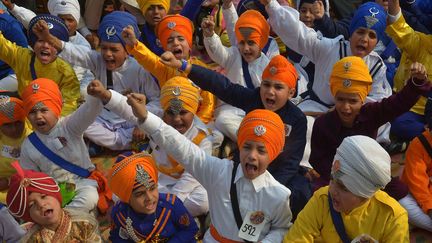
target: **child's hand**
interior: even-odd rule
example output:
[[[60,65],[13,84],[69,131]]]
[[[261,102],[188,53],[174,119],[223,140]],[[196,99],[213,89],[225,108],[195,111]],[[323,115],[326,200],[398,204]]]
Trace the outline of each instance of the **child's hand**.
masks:
[[[108,103],[111,98],[111,92],[107,90],[101,82],[102,81],[96,80],[94,80],[90,82],[87,87],[87,92],[88,94],[97,98],[101,99],[104,104]]]
[[[314,16],[314,18],[319,20],[322,19],[325,13],[325,10],[323,2],[321,0],[317,0],[313,3],[312,8],[312,12]]]
[[[38,22],[34,25],[32,29],[33,33],[37,36],[38,39],[42,40],[46,40],[49,38],[50,34],[48,24],[43,20],[38,20]]]
[[[134,127],[132,134],[132,141],[135,142],[139,142],[145,139],[145,133],[141,131],[138,127]]]
[[[268,5],[271,1],[272,0],[260,0],[260,3],[264,5],[264,6]]]
[[[121,34],[124,41],[126,45],[132,47],[137,44],[137,40],[135,35],[133,27],[130,25],[126,27],[125,27],[122,32]]]
[[[13,4],[10,0],[2,0],[2,2],[8,10],[13,10],[14,6],[14,2]]]
[[[133,111],[133,114],[138,118],[138,122],[141,123],[142,123],[146,120],[148,113],[146,107],[146,96],[142,94],[132,93],[127,95],[127,102],[131,107]]]
[[[209,16],[205,18],[203,18],[201,25],[203,32],[204,37],[209,37],[213,36],[214,32],[214,30],[215,24],[213,16]]]
[[[412,63],[412,64],[410,68],[411,74],[411,78],[415,78],[414,79],[426,81],[428,78],[427,71],[424,65],[420,63],[416,62]]]
[[[223,9],[229,9],[230,8],[232,4],[232,0],[223,0],[223,6],[222,4]]]
[[[182,66],[182,62],[181,61],[176,59],[173,53],[169,51],[165,51],[160,57],[160,62],[161,62],[167,66],[177,69],[178,69]]]
[[[97,49],[99,45],[100,41],[99,36],[98,38],[97,34],[92,33],[84,37],[86,38],[86,39],[90,44],[92,48],[93,49]]]

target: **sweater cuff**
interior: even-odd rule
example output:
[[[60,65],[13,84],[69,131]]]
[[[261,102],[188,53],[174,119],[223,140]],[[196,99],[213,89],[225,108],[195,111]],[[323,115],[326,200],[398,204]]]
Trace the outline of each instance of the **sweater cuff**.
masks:
[[[163,121],[158,117],[152,113],[150,112],[149,111],[146,119],[143,123],[139,124],[138,125],[139,129],[150,135],[150,137],[154,134],[159,131],[159,128],[163,125]]]
[[[117,106],[121,101],[121,100],[125,98],[123,95],[113,90],[109,90],[111,93],[111,98],[108,103],[104,105],[104,107],[110,110],[114,108],[113,107]]]
[[[399,14],[394,15],[388,14],[388,18],[389,24],[391,24],[395,22],[401,17],[402,13],[401,8],[398,13]]]

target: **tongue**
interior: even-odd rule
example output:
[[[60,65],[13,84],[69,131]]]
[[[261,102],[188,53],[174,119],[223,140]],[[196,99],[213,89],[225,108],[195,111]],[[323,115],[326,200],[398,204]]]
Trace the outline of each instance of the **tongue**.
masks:
[[[52,214],[52,210],[47,210],[44,212],[44,216],[48,216]]]
[[[246,169],[248,173],[255,173],[257,169],[257,167],[253,165],[247,164],[246,165]]]

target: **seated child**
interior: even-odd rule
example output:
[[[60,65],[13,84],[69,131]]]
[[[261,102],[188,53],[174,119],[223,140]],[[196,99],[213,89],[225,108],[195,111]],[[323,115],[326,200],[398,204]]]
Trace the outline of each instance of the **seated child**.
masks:
[[[155,143],[166,151],[174,159],[182,163],[186,170],[202,184],[209,194],[209,208],[212,225],[204,237],[204,242],[238,242],[242,240],[268,242],[281,242],[284,234],[290,225],[291,213],[289,206],[290,190],[275,180],[267,170],[268,165],[276,158],[284,146],[285,139],[284,124],[278,115],[268,110],[255,110],[246,115],[239,129],[237,143],[240,150],[240,163],[214,157],[202,150],[190,140],[182,135],[175,129],[164,123],[161,119],[147,111],[145,107],[145,96],[138,94],[129,94],[127,102],[131,105],[133,110],[127,106],[124,97],[114,92],[103,92],[97,96],[104,102],[106,107],[128,119],[137,122],[139,126]],[[242,227],[249,228],[248,232],[241,232]]]
[[[427,79],[426,71],[423,65],[416,63],[411,68],[411,79],[407,81],[407,84],[402,91],[382,100],[383,101],[365,103],[367,95],[371,89],[372,81],[368,67],[362,59],[358,57],[351,56],[343,58],[334,65],[331,75],[329,85],[332,93],[336,102],[335,109],[318,117],[315,122],[312,131],[310,163],[321,176],[313,182],[315,189],[329,184],[331,176],[331,168],[334,156],[337,148],[345,137],[356,135],[364,135],[375,139],[377,135],[377,129],[383,124],[394,119],[394,118],[407,111],[414,105],[420,96],[428,93],[431,89],[431,85]],[[396,176],[388,185],[385,190],[391,196],[398,200],[407,194],[406,186],[400,183]]]
[[[29,125],[25,120],[25,114],[22,100],[12,96],[12,94],[8,92],[0,92],[0,145],[1,149],[0,166],[0,203],[6,203],[6,194],[9,187],[9,183],[10,177],[15,171],[11,165],[12,162],[17,160],[20,156],[21,145],[25,138],[32,132]]]
[[[71,66],[63,60],[57,56],[58,53],[51,44],[37,38],[33,31],[28,31],[29,42],[33,50],[18,46],[7,40],[6,40],[0,32],[0,59],[14,69],[18,80],[18,91],[21,96],[24,89],[29,83],[38,78],[45,78],[56,81],[61,91],[64,104],[62,115],[67,115],[76,109],[77,105],[77,101],[80,95],[79,86],[79,82]],[[67,28],[62,19],[51,15],[39,15],[30,20],[29,29],[33,29],[33,27],[39,20],[43,20],[53,27],[49,31],[58,38],[65,41],[69,39]]]
[[[61,209],[62,199],[59,187],[55,180],[44,173],[30,170],[23,170],[17,162],[14,166],[18,172],[11,177],[10,189],[7,196],[7,203],[9,210],[14,216],[27,222],[33,222],[28,231],[20,242],[102,242],[100,237],[98,224],[95,218],[87,213],[69,209]]]
[[[331,242],[409,242],[409,230],[407,212],[400,206],[398,202],[381,190],[391,179],[390,155],[371,137],[357,135],[344,138],[338,148],[333,160],[332,171],[332,178],[329,186],[324,187],[315,192],[313,196],[305,207],[300,213],[297,219],[284,237],[284,243],[299,242],[312,242],[316,241]]]
[[[188,64],[186,70],[189,78],[204,90],[208,90],[224,101],[247,112],[257,109],[267,109],[275,112],[280,116],[284,123],[285,139],[285,145],[282,152],[274,160],[269,166],[268,170],[277,181],[286,186],[292,191],[290,204],[294,217],[303,208],[312,194],[310,182],[304,176],[305,170],[300,165],[306,141],[306,120],[305,116],[298,107],[293,104],[290,100],[295,92],[297,77],[296,71],[292,64],[285,58],[280,55],[272,59],[263,72],[261,85],[257,88],[251,89],[233,83],[226,77],[213,71],[194,65]],[[180,61],[176,60],[170,52],[162,54],[161,61],[171,67],[176,68],[182,65]]]
[[[212,137],[207,127],[196,115],[200,99],[199,88],[192,84],[192,82],[186,78],[178,76],[169,79],[161,89],[161,96],[160,100],[161,106],[164,111],[162,118],[163,121],[174,128],[207,153],[212,155]],[[204,214],[208,213],[208,203],[207,192],[203,187],[190,173],[186,172],[182,165],[166,153],[166,151],[158,146],[152,140],[150,144],[159,172],[159,179],[158,188],[161,193],[171,193],[177,195],[194,218],[195,217]]]
[[[92,123],[103,108],[102,103],[97,99],[90,97],[73,113],[65,117],[60,117],[62,106],[62,97],[60,92],[56,83],[48,79],[39,78],[35,80],[26,87],[23,91],[22,96],[24,104],[24,112],[33,127],[34,131],[23,143],[21,147],[21,152],[20,163],[23,168],[46,173],[54,179],[59,184],[62,189],[63,204],[70,208],[80,210],[87,213],[93,210],[98,202],[98,183],[95,180],[86,178],[94,171],[95,167],[90,160],[88,151],[83,139],[83,134],[87,127]],[[88,88],[90,91],[92,82]],[[102,186],[99,189],[103,190]]]
[[[112,209],[111,216],[113,221],[109,239],[114,242],[196,242],[195,236],[199,230],[194,220],[182,203],[174,194],[166,194],[158,192],[158,172],[154,161],[151,155],[146,153],[135,153],[127,152],[118,156],[117,160],[109,174],[109,185],[113,192],[119,197],[120,201]]]
[[[100,45],[101,51],[90,51],[83,49],[78,46],[68,42],[63,42],[54,36],[49,34],[48,27],[42,23],[38,27],[37,34],[43,39],[57,47],[63,58],[74,65],[89,68],[95,75],[97,79],[101,80],[104,86],[122,93],[133,92],[142,93],[149,97],[149,101],[148,106],[150,110],[158,115],[162,113],[159,104],[159,95],[160,91],[157,83],[150,74],[133,58],[128,56],[124,43],[120,35],[121,31],[127,26],[133,26],[135,32],[138,34],[138,28],[135,17],[126,12],[114,11],[113,13],[106,15],[100,23],[98,33],[101,41]],[[140,136],[133,134],[139,131],[134,125],[127,122],[108,110],[104,109],[93,124],[88,127],[85,132],[85,136],[98,145],[113,150],[123,150],[132,148],[132,142],[140,142]]]
[[[228,79],[232,82],[241,85],[250,89],[254,89],[260,85],[262,73],[269,62],[269,59],[262,51],[268,40],[270,28],[263,16],[258,11],[250,10],[242,14],[236,23],[235,28],[236,38],[238,42],[237,46],[227,47],[223,46],[220,38],[214,31],[215,24],[212,17],[204,19],[201,26],[203,30],[204,42],[207,52],[211,59],[221,66],[224,70]],[[215,124],[216,128],[233,141],[236,141],[238,127],[245,115],[245,111],[227,104],[220,102],[215,112]]]

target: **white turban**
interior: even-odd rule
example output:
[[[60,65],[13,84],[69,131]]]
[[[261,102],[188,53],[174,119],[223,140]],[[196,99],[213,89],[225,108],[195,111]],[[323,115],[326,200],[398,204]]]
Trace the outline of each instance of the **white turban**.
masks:
[[[341,181],[349,191],[358,196],[365,198],[371,198],[378,189],[384,188],[391,179],[391,160],[389,155],[373,138],[358,135],[345,138],[337,149],[332,168],[332,177]]]
[[[78,1],[76,0],[49,0],[47,4],[48,10],[52,16],[53,15],[57,16],[60,14],[71,14],[77,22],[78,23],[80,19],[80,5]]]

